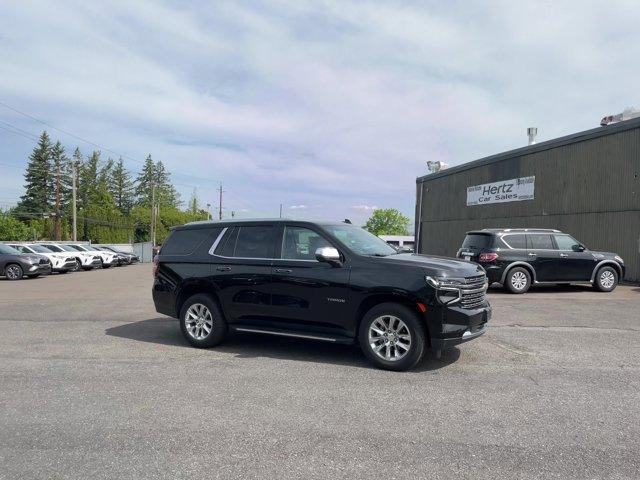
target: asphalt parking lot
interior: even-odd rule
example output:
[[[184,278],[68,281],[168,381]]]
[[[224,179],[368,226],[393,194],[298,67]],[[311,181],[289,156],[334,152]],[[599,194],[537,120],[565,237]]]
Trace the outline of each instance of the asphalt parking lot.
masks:
[[[111,478],[405,478],[639,478],[640,462],[640,287],[622,286],[611,294],[596,293],[585,287],[544,288],[519,297],[491,291],[494,318],[489,332],[478,340],[444,353],[441,359],[427,358],[415,372],[395,373],[371,369],[355,347],[247,335],[235,337],[219,349],[199,350],[187,346],[175,321],[155,313],[150,297],[151,267],[147,264],[13,282],[0,280],[0,478]]]

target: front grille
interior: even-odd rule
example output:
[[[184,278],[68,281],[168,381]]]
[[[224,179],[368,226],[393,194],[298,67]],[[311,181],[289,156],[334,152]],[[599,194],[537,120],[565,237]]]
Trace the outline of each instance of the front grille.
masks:
[[[38,264],[45,265],[49,263],[49,260],[47,259],[40,259]]]
[[[487,280],[485,274],[484,274],[474,276],[465,278],[465,285],[461,287],[461,297],[460,304],[462,308],[469,309],[480,307],[486,302],[486,287],[485,285]]]

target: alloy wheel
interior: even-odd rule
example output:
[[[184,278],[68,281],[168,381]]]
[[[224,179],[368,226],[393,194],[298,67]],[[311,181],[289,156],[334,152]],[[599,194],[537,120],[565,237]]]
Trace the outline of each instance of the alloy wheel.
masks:
[[[613,287],[615,283],[615,275],[609,270],[605,270],[600,276],[600,283],[603,288],[608,289]]]
[[[21,277],[21,270],[19,266],[15,265],[11,265],[6,269],[5,273],[6,277],[12,280],[15,280]]]
[[[511,285],[517,290],[522,290],[526,287],[527,283],[527,278],[525,274],[525,273],[519,271],[515,271],[511,277]]]
[[[377,356],[387,361],[397,361],[406,356],[411,347],[411,334],[406,324],[400,318],[390,315],[385,315],[376,318],[371,324],[368,334],[368,339],[370,347]]]
[[[195,303],[189,307],[185,315],[184,323],[187,331],[191,337],[197,340],[203,340],[209,336],[213,330],[213,318],[210,310],[204,305],[200,303]]]

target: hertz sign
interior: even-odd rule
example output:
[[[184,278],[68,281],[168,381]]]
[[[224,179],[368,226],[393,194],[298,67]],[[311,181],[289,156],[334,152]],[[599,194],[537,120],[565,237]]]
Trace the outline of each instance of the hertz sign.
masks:
[[[530,200],[534,200],[535,180],[535,176],[526,177],[467,187],[467,206]]]

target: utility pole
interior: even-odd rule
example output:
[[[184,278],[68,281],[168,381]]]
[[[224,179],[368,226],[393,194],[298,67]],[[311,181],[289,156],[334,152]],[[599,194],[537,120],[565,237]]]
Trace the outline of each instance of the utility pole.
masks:
[[[220,183],[219,192],[219,218],[221,221],[222,217],[222,200],[223,194],[222,183]]]
[[[151,210],[151,216],[150,235],[150,239],[152,243],[152,248],[156,247],[155,246],[156,235],[155,231],[156,221],[155,198],[155,194],[156,188],[155,181],[152,181],[152,187]]]
[[[280,206],[280,210],[279,217],[282,218],[282,213],[283,205],[281,202]]]
[[[77,224],[76,201],[76,163],[72,161],[72,221],[73,227],[72,238],[74,242],[77,240]]]
[[[56,169],[55,192],[55,228],[54,226],[56,240],[61,240],[61,229],[60,206],[60,163],[58,160]]]

